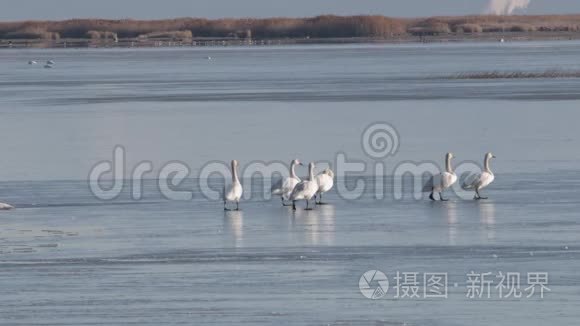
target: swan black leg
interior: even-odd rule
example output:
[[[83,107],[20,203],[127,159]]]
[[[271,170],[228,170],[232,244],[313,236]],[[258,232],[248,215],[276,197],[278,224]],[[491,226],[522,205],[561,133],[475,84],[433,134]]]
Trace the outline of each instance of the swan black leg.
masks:
[[[295,201],[294,199],[292,202],[292,207],[294,211],[296,210]]]
[[[489,199],[487,198],[489,197],[483,197],[478,193],[480,199],[485,200]]]
[[[439,196],[441,201],[449,201],[449,199],[447,199],[443,198],[442,193],[443,192],[439,192]]]
[[[281,198],[282,204],[283,207],[290,206],[290,205],[285,203],[283,195]]]
[[[474,191],[476,192],[476,196],[473,198],[476,200],[480,200],[484,199],[483,200],[488,199],[488,197],[483,197],[479,194],[479,190],[477,189]]]
[[[239,208],[239,201],[236,201],[236,211],[237,211],[241,210]]]
[[[309,208],[309,201],[310,200],[306,199],[306,209],[304,210],[312,210],[312,208]]]
[[[434,198],[434,194],[432,191],[429,197],[432,201],[433,201],[437,200]]]
[[[322,200],[322,193],[320,193],[319,196],[319,200],[317,204],[320,205],[326,205],[326,203],[323,203]]]

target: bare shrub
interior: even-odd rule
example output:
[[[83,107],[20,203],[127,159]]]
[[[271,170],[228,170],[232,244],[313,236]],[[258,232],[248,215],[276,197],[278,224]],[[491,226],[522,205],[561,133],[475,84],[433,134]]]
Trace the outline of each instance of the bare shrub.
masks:
[[[157,39],[163,39],[180,40],[191,39],[193,36],[191,30],[186,30],[188,31],[173,31],[157,32],[153,32],[145,34],[139,36],[140,38]]]
[[[3,37],[6,39],[34,39],[55,40],[59,40],[59,34],[54,32],[49,32],[43,29],[39,28],[28,27],[23,29],[5,33]]]
[[[451,29],[449,25],[445,20],[438,18],[430,18],[428,19],[419,21],[409,26],[408,31],[415,34],[441,34],[450,33]]]
[[[93,40],[112,40],[117,41],[118,39],[117,34],[113,32],[107,31],[97,31],[91,30],[93,31],[88,31],[86,36],[89,38]]]
[[[482,27],[483,32],[488,33],[488,32],[492,33],[503,32],[509,31],[509,26],[499,23],[492,24],[494,23],[490,23],[488,24],[484,24]]]
[[[514,32],[531,32],[536,31],[536,27],[530,24],[515,24],[517,25],[512,25],[509,29],[509,31]]]
[[[483,32],[483,28],[480,25],[476,24],[467,24],[469,23],[464,24],[454,25],[454,32],[459,33],[479,33]]]
[[[557,25],[549,23],[547,24],[543,24],[537,28],[538,31],[549,32],[576,32],[580,30],[579,25],[573,24],[569,24]]]

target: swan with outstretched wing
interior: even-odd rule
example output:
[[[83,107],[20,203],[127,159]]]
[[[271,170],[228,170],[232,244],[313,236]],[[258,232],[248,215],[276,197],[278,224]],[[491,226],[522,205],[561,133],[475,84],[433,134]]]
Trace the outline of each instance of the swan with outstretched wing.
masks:
[[[290,165],[290,176],[279,180],[271,186],[271,191],[273,195],[281,195],[282,205],[287,206],[285,202],[287,200],[289,200],[289,198],[296,185],[301,182],[301,179],[296,176],[295,169],[295,165],[303,165],[298,159],[294,159]]]

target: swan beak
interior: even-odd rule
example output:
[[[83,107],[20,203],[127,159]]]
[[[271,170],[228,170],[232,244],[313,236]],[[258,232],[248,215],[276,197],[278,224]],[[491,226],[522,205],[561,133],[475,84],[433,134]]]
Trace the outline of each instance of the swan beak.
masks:
[[[304,164],[300,162],[299,164],[300,166],[304,166]]]
[[[492,157],[493,158],[497,158],[494,154]]]

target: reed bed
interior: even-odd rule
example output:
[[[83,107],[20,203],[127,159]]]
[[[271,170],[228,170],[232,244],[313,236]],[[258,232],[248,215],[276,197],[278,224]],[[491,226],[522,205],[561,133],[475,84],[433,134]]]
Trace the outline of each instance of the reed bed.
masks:
[[[536,72],[516,71],[502,71],[480,72],[469,72],[461,73],[447,77],[447,79],[529,79],[552,78],[580,78],[580,71],[547,70],[547,71]]]
[[[260,38],[264,39],[281,38],[334,38],[357,37],[392,38],[408,35],[428,35],[458,33],[539,32],[580,32],[580,15],[506,16],[466,16],[415,18],[396,18],[374,15],[342,16],[324,15],[305,18],[288,18],[282,17],[258,19],[251,18],[235,19],[222,19],[184,18],[160,20],[132,20],[76,19],[60,21],[38,21],[0,22],[0,39],[51,39],[60,38],[94,39],[111,38],[112,34],[120,38],[135,38],[145,35],[169,35],[169,37],[188,38],[190,32],[193,37],[215,37]]]

